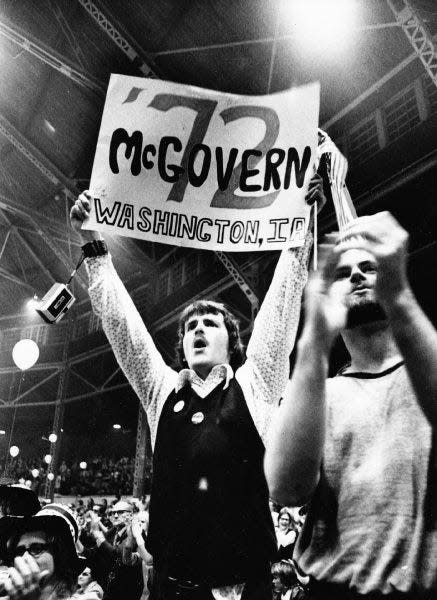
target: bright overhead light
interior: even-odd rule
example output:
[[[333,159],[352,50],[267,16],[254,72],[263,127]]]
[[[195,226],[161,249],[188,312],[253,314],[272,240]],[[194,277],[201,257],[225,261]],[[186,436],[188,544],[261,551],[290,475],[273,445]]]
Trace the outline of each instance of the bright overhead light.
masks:
[[[325,52],[336,53],[343,50],[352,41],[355,27],[358,7],[356,0],[296,0],[284,2],[282,6],[286,18],[292,28],[292,32],[309,48],[313,48],[319,53]]]
[[[121,429],[121,425],[119,424],[114,424],[113,427],[113,429],[118,430],[120,430]]]
[[[48,439],[51,443],[55,443],[57,440],[57,435],[55,433],[51,433],[48,438]]]
[[[44,462],[46,462],[46,464],[50,464],[52,460],[52,456],[49,454],[48,454],[44,456]]]
[[[54,474],[50,472],[49,474],[48,472],[47,479],[51,481],[54,480],[54,476],[55,478]]]
[[[79,467],[82,469],[86,469],[87,467],[87,463],[85,461],[81,461],[83,462],[80,462]]]
[[[37,478],[39,474],[39,470],[35,468],[31,471],[33,477],[36,478]]]
[[[14,445],[10,447],[9,451],[10,455],[14,458],[14,457],[18,456],[19,452],[19,448],[16,446]]]
[[[0,435],[5,435],[6,433],[6,431],[4,430],[0,430]]]

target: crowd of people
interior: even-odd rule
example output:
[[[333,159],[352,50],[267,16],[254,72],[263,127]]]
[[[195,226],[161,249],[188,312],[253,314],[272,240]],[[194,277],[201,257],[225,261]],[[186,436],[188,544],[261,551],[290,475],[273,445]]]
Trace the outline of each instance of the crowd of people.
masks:
[[[8,600],[73,598],[115,600],[271,600],[354,600],[430,600],[437,595],[437,484],[435,430],[437,423],[437,333],[414,298],[407,276],[408,233],[387,212],[353,219],[319,246],[319,268],[308,276],[308,261],[313,237],[309,228],[302,248],[283,250],[245,351],[236,318],[221,302],[195,301],[180,314],[177,345],[178,369],[166,365],[115,270],[105,242],[97,232],[80,229],[90,214],[93,197],[84,191],[71,209],[71,223],[84,239],[83,251],[89,275],[91,302],[120,365],[145,408],[150,428],[153,453],[153,480],[150,504],[118,498],[111,504],[78,501],[68,507],[52,504],[37,509],[32,491],[5,486],[0,517],[0,559],[4,567],[3,593]],[[330,350],[340,334],[349,352],[350,360],[334,378],[328,378]],[[308,183],[306,202],[323,205],[323,183],[316,172]],[[344,186],[345,158],[330,144],[332,163],[340,173],[335,185]],[[291,377],[289,359],[297,334],[303,300],[305,317]],[[81,480],[92,487],[103,467],[97,463]],[[269,505],[269,497],[283,506]]]
[[[39,500],[35,493],[25,486],[14,484],[0,487],[0,598],[13,597],[14,589],[18,595],[26,577],[32,586],[41,588],[41,598],[67,598],[73,600],[121,599],[142,600],[162,598],[153,577],[153,559],[146,548],[146,542],[149,518],[149,497],[106,500],[78,497],[68,505]],[[277,538],[277,552],[271,567],[273,600],[304,598],[308,579],[292,558],[294,543],[304,520],[302,514],[292,508],[279,507],[272,503],[271,512]],[[16,566],[7,568],[8,563]]]
[[[55,492],[64,495],[87,495],[91,494],[104,495],[118,494],[125,495],[131,493],[133,487],[134,471],[134,458],[130,457],[115,458],[99,457],[91,457],[81,461],[77,460],[69,461],[63,460],[58,468],[55,481]],[[8,477],[15,482],[27,483],[35,491],[41,494],[45,483],[49,465],[42,459],[16,457],[8,460],[7,469]],[[0,473],[5,471],[5,465],[0,463]]]

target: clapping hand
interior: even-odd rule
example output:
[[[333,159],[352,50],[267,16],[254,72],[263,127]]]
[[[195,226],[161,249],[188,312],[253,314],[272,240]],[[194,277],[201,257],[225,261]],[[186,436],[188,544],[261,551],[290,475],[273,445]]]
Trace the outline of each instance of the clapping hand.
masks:
[[[9,577],[3,581],[3,586],[8,598],[12,600],[26,599],[27,600],[39,600],[41,597],[41,592],[40,583],[49,572],[45,570],[41,571],[33,557],[27,553],[23,556],[14,558],[14,567],[9,568]]]

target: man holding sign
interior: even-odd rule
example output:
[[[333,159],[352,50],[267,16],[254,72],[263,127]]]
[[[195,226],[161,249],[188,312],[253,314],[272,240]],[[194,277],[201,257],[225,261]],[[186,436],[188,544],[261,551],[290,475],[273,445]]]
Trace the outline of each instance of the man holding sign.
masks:
[[[90,294],[94,311],[102,318],[102,325],[119,363],[146,410],[151,433],[154,458],[148,549],[152,555],[164,598],[168,600],[185,588],[193,592],[186,598],[220,598],[269,599],[271,594],[269,563],[276,551],[273,525],[268,506],[268,493],[263,473],[264,440],[272,413],[278,402],[288,377],[289,360],[299,320],[301,295],[306,281],[310,236],[302,248],[282,252],[274,278],[255,322],[245,361],[237,320],[221,303],[206,301],[193,303],[182,313],[179,324],[179,353],[183,359],[179,373],[165,364],[113,266],[99,233],[80,229],[89,212],[90,196],[84,192],[71,210],[72,225],[83,236],[85,253],[95,252],[97,256],[86,259],[90,280]],[[321,181],[315,178],[307,196],[312,199],[321,195]]]
[[[148,548],[153,557],[162,598],[255,600],[271,599],[270,561],[276,553],[275,535],[268,504],[268,492],[263,472],[264,441],[272,414],[283,392],[289,374],[289,356],[293,346],[299,319],[301,296],[307,277],[307,263],[312,237],[308,231],[302,247],[282,252],[271,285],[255,322],[245,361],[237,320],[222,304],[209,301],[196,302],[184,310],[179,321],[177,353],[180,360],[179,372],[166,365],[117,274],[100,234],[91,229],[98,223],[96,198],[85,192],[80,195],[71,211],[71,221],[86,243],[84,249],[90,280],[90,294],[94,311],[102,318],[102,325],[121,367],[145,408],[151,432],[154,461]],[[309,204],[324,197],[321,179],[316,174],[301,192]],[[93,189],[112,197],[112,212],[118,200],[111,189],[123,184],[108,176],[108,187],[97,174]],[[154,151],[144,147],[139,159],[146,165]],[[133,88],[123,103],[137,100],[138,88]],[[137,177],[128,163],[126,181]],[[190,197],[192,182],[185,182],[183,189]],[[95,169],[106,169],[104,156]],[[224,204],[225,194],[213,196]],[[135,157],[135,148],[131,148],[126,157]],[[108,222],[98,229],[111,230]],[[293,242],[289,231],[286,238],[291,246]],[[251,202],[260,204],[265,195]],[[133,179],[140,193],[139,180]],[[342,166],[346,160],[338,153]],[[94,220],[90,221],[91,206]]]

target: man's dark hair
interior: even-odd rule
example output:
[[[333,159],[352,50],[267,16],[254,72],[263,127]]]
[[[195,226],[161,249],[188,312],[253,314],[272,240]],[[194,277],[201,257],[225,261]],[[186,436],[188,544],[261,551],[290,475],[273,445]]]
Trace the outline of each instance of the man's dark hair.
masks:
[[[224,319],[224,323],[228,332],[229,338],[229,345],[230,365],[234,371],[242,365],[245,359],[245,354],[244,347],[241,340],[238,320],[235,317],[224,304],[218,302],[207,300],[201,300],[193,303],[186,307],[182,312],[179,318],[178,327],[178,340],[176,346],[176,353],[175,368],[182,369],[187,367],[183,349],[183,340],[185,332],[185,324],[193,315],[218,314],[222,314]]]

